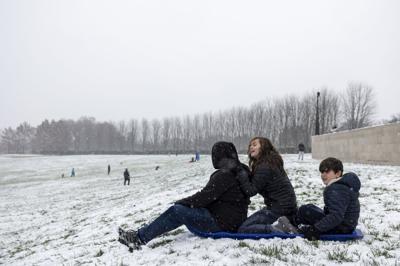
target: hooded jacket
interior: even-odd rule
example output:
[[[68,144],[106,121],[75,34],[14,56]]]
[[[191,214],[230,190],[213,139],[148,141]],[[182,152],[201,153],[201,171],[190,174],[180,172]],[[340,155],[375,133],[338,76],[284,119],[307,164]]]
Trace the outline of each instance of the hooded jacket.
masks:
[[[235,146],[231,143],[225,142],[217,142],[212,149],[212,162],[215,169],[217,169],[211,176],[205,187],[200,191],[189,197],[180,200],[175,203],[180,204],[193,208],[207,208],[215,219],[220,228],[224,231],[228,231],[235,232],[247,217],[248,206],[250,202],[249,198],[241,190],[235,174],[240,170],[250,171],[247,166],[240,163]]]
[[[323,194],[325,206],[324,207],[324,212],[326,216],[314,225],[315,228],[321,232],[333,231],[337,233],[348,233],[353,231],[357,225],[360,212],[359,193],[361,186],[360,180],[356,174],[350,172],[345,174],[337,181],[327,186],[324,190]]]

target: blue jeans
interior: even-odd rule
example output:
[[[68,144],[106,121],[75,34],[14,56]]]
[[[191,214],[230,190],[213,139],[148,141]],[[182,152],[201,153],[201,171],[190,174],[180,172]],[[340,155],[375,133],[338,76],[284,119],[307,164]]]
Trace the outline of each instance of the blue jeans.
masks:
[[[282,215],[275,213],[270,210],[264,208],[256,212],[246,219],[246,221],[242,224],[238,230],[239,233],[270,233],[274,231],[270,224],[272,224]]]
[[[175,204],[169,208],[151,223],[143,227],[138,230],[138,235],[141,240],[145,243],[162,234],[168,232],[177,228],[183,225],[205,232],[212,232],[221,231],[221,230],[214,218],[206,208],[190,208],[179,204]]]

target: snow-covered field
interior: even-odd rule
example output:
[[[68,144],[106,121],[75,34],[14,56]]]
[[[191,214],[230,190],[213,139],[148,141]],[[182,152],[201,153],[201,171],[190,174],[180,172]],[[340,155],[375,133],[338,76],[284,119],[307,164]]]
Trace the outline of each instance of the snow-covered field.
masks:
[[[116,230],[119,225],[131,228],[136,228],[159,215],[176,200],[194,193],[205,184],[213,170],[209,156],[203,156],[199,163],[187,163],[192,155],[167,156],[4,156],[0,157],[0,264],[11,265],[79,265],[86,264],[109,265],[268,265],[319,265],[342,264],[375,265],[400,265],[400,167],[353,164],[345,164],[345,171],[353,171],[359,174],[362,184],[360,197],[361,215],[358,226],[366,236],[363,240],[343,243],[335,242],[308,241],[300,238],[294,239],[250,240],[240,241],[229,239],[204,239],[194,236],[183,227],[152,241],[140,251],[128,252],[127,248],[118,242]],[[284,155],[285,165],[296,192],[299,204],[314,203],[322,206],[322,183],[319,176],[317,161],[306,155],[305,161],[299,162],[296,155]],[[250,206],[249,215],[263,206],[262,197],[255,196]],[[122,171],[128,167],[132,177],[130,186],[123,186]],[[107,177],[106,170],[108,163],[112,168],[111,175]],[[76,177],[69,177],[72,166],[76,171]],[[62,172],[68,177],[60,179]],[[241,156],[243,162],[247,162],[245,156]],[[160,170],[154,170],[159,164]]]

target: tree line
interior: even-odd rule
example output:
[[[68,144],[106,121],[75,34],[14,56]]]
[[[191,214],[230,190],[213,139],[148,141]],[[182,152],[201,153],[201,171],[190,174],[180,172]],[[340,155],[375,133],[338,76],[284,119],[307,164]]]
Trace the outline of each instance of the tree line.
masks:
[[[255,136],[266,136],[278,147],[281,152],[295,152],[300,141],[305,144],[307,151],[311,149],[311,136],[315,134],[317,100],[316,91],[311,91],[302,96],[291,95],[275,99],[269,98],[258,102],[248,107],[234,107],[223,111],[150,120],[146,119],[114,122],[99,122],[90,117],[83,117],[76,121],[64,119],[58,120],[45,120],[36,128],[25,122],[14,129],[10,127],[1,131],[0,151],[4,153],[70,154],[130,154],[191,153],[195,151],[209,153],[213,143],[222,140],[233,142],[240,152],[245,152],[250,139]],[[344,91],[339,93],[325,88],[320,88],[319,105],[319,116],[320,134],[338,130],[353,129],[371,125],[376,106],[373,90],[370,86],[360,83],[350,83]]]

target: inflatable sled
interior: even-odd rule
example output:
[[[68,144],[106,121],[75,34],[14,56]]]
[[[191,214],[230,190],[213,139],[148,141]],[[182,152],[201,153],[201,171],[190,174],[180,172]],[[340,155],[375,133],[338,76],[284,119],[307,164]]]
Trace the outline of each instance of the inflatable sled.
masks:
[[[217,239],[222,238],[228,238],[240,240],[245,239],[252,239],[256,240],[261,239],[280,238],[284,239],[293,238],[299,237],[304,238],[304,234],[297,234],[281,233],[277,232],[265,234],[251,233],[253,234],[245,233],[218,232],[211,233],[207,232],[202,232],[192,228],[188,228],[190,232],[200,237]],[[328,234],[320,236],[320,240],[325,241],[344,241],[362,239],[364,234],[359,229],[355,229],[352,234]]]

